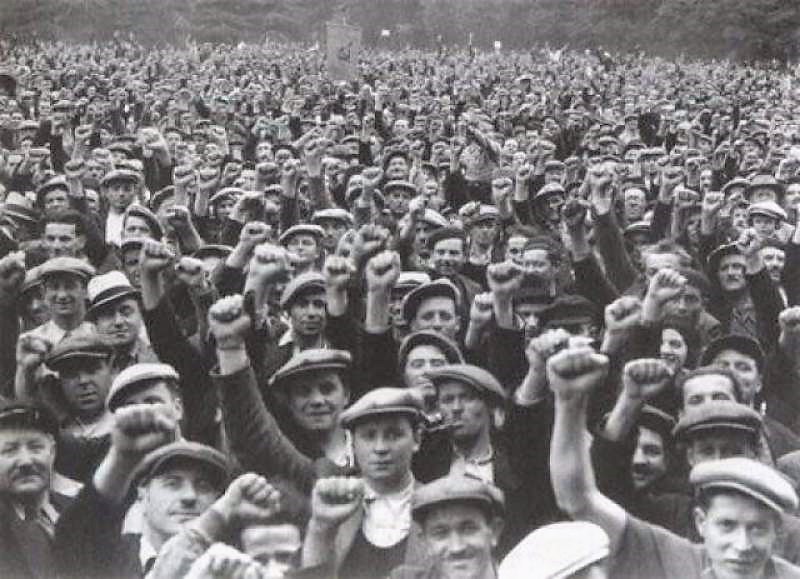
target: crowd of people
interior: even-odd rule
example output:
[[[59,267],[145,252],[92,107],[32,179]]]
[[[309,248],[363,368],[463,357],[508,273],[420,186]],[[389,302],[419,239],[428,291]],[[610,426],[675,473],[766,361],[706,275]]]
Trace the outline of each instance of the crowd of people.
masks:
[[[463,578],[800,578],[800,117],[796,72],[765,66],[545,48],[524,52],[461,50],[364,51],[351,81],[329,78],[321,52],[296,45],[147,47],[120,38],[107,44],[1,43],[0,119],[0,576],[11,578]]]

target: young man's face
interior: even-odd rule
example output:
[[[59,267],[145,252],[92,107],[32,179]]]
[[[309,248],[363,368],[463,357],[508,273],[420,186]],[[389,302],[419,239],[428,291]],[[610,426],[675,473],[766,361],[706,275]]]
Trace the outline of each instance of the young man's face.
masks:
[[[712,498],[707,511],[699,507],[695,511],[695,521],[699,534],[703,537],[705,550],[711,562],[714,576],[719,577],[742,578],[763,577],[766,566],[771,557],[778,536],[779,526],[779,516],[772,510],[746,495],[732,492],[718,495]]]
[[[508,239],[505,254],[505,260],[514,262],[517,266],[523,266],[523,253],[524,247],[528,241],[526,237],[520,236],[513,236]]]
[[[3,428],[0,432],[0,494],[21,500],[32,499],[40,496],[49,489],[55,457],[55,443],[52,437],[40,431],[26,428]]]
[[[490,520],[482,509],[469,503],[446,503],[439,506],[433,507],[426,517],[422,526],[425,541],[429,553],[441,570],[443,577],[470,579],[478,579],[492,575],[493,562],[492,551],[497,545],[502,525],[499,519]]]
[[[141,272],[139,267],[141,250],[138,248],[122,251],[122,269],[132,286],[138,290],[141,286]]]
[[[59,369],[59,375],[65,400],[74,414],[80,418],[94,419],[105,410],[105,402],[110,386],[112,378],[110,365],[108,361],[85,358],[66,365]]]
[[[127,181],[113,181],[106,185],[105,194],[111,206],[118,212],[123,212],[133,201],[136,195],[136,187],[135,183]]]
[[[83,248],[85,238],[77,233],[75,224],[71,223],[61,223],[53,222],[46,224],[43,239],[49,257],[75,257],[79,255]]]
[[[221,493],[213,476],[208,471],[208,467],[184,461],[168,467],[139,488],[139,499],[142,505],[144,521],[149,530],[157,537],[163,541],[177,534],[185,524],[192,521],[204,512],[214,503]]]
[[[717,429],[696,434],[689,443],[686,450],[687,463],[692,467],[703,462],[735,457],[741,457],[756,458],[756,450],[752,435],[744,432],[728,429]]]
[[[448,363],[447,359],[443,352],[437,347],[427,344],[421,344],[411,349],[408,354],[403,372],[403,380],[406,387],[415,387],[421,382],[421,378],[428,372],[436,368],[442,367]]]
[[[390,414],[365,419],[353,427],[353,448],[356,461],[366,482],[386,486],[394,486],[402,483],[410,473],[412,456],[419,448],[419,434],[406,415]]]
[[[69,199],[67,191],[60,189],[55,189],[48,192],[44,197],[44,209],[46,213],[53,213],[59,211],[69,209]]]
[[[699,288],[689,285],[685,285],[677,296],[667,302],[664,307],[665,319],[671,321],[683,324],[681,327],[691,327],[696,323],[703,310],[703,303],[702,294]]]
[[[430,260],[431,265],[437,274],[444,276],[454,275],[460,272],[464,264],[465,260],[464,241],[459,238],[446,238],[436,242],[431,253]]]
[[[555,278],[557,271],[548,253],[545,249],[535,249],[528,249],[523,252],[522,264],[526,274],[531,275],[546,281],[551,281]]]
[[[666,328],[662,330],[661,343],[659,352],[659,356],[670,368],[673,375],[685,365],[688,353],[688,347],[681,333],[673,328]]]
[[[460,328],[460,321],[456,309],[456,304],[451,298],[442,296],[435,296],[422,300],[414,318],[411,323],[411,330],[416,331],[427,329],[435,330],[454,340]]]
[[[636,447],[632,458],[631,471],[634,488],[640,490],[647,488],[663,476],[667,470],[666,453],[662,436],[653,430],[643,426],[639,428]]]
[[[178,395],[165,380],[155,379],[146,384],[143,384],[126,395],[124,399],[120,401],[119,407],[141,404],[152,404],[165,405],[170,407],[174,416],[180,421],[183,416],[183,412],[182,401]]]
[[[483,434],[487,434],[491,426],[491,409],[484,399],[478,395],[475,389],[462,383],[454,381],[446,381],[438,386],[438,405],[444,417],[446,423],[450,425],[450,432],[454,439],[466,442],[475,441]]]
[[[707,402],[714,401],[736,401],[735,388],[729,377],[721,374],[702,374],[686,380],[683,386],[683,397],[682,401],[684,409],[693,406],[698,406]]]
[[[780,284],[782,281],[782,275],[784,270],[786,258],[785,257],[785,251],[779,247],[767,246],[760,250],[761,257],[767,271],[773,281],[774,282]]]
[[[308,373],[297,380],[293,380],[287,386],[287,395],[289,410],[295,422],[306,431],[330,431],[337,426],[340,414],[349,401],[349,394],[339,375],[334,372],[323,371]]]
[[[337,246],[339,241],[348,228],[346,223],[337,219],[325,219],[320,221],[319,225],[323,228],[324,233],[323,244],[330,253],[334,252]]]
[[[628,189],[624,195],[624,207],[625,217],[628,223],[640,220],[644,217],[646,206],[646,197],[644,192],[639,189]]]
[[[132,346],[136,341],[143,324],[140,308],[136,299],[128,298],[112,303],[98,311],[95,318],[95,324],[99,334],[112,346],[117,347]]]
[[[326,317],[327,300],[324,291],[317,291],[302,293],[294,299],[293,303],[289,306],[289,313],[292,324],[292,329],[301,335],[308,336],[320,334],[323,330]]]
[[[750,405],[761,388],[761,375],[755,360],[751,357],[738,351],[731,349],[727,349],[719,352],[712,361],[712,365],[728,370],[734,374],[742,387],[742,403]]]
[[[314,236],[305,234],[295,234],[287,242],[286,248],[292,256],[293,261],[304,264],[313,263],[319,256],[319,248],[317,240]]]
[[[752,226],[753,228],[760,237],[767,238],[775,234],[778,225],[778,221],[770,217],[762,215],[755,215],[751,218]]]
[[[48,277],[44,280],[44,292],[45,300],[52,314],[56,316],[72,316],[81,312],[86,299],[86,285],[84,281],[77,276],[69,274],[56,274]]]
[[[290,571],[299,565],[299,553],[302,546],[302,539],[300,531],[296,525],[286,524],[274,524],[272,525],[252,525],[245,528],[241,534],[242,551],[254,559],[264,567],[263,574],[264,579],[281,579]]]
[[[149,223],[142,217],[135,215],[126,215],[122,235],[123,239],[154,238],[154,233]]]

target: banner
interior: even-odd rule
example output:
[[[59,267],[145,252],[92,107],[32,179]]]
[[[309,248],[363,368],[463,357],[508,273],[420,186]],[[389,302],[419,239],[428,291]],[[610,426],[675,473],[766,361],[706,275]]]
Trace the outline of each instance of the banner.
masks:
[[[361,41],[362,33],[360,27],[350,25],[338,22],[327,22],[327,38],[326,43],[327,57],[326,61],[328,74],[331,80],[335,81],[344,80],[352,80],[358,76],[358,60],[361,48]]]

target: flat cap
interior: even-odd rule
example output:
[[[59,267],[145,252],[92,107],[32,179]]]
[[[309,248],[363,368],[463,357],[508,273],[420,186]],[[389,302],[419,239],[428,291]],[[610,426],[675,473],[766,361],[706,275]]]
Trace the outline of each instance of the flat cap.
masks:
[[[787,221],[788,217],[786,211],[774,201],[769,200],[751,204],[748,208],[747,212],[748,218],[757,215],[765,216],[780,221]]]
[[[497,404],[502,404],[506,399],[506,393],[499,382],[491,373],[480,367],[469,364],[451,364],[427,371],[426,374],[437,388],[443,382],[450,380],[464,384],[472,388],[482,397],[491,398]]]
[[[95,270],[91,265],[80,259],[72,257],[63,256],[49,259],[40,265],[39,276],[43,280],[49,276],[57,274],[71,274],[79,277],[85,280],[88,280],[95,275]]]
[[[86,359],[104,360],[109,359],[113,352],[113,348],[107,344],[95,333],[84,335],[72,335],[62,340],[55,345],[48,355],[45,361],[46,365],[53,371],[58,371],[59,366],[64,362],[69,360]]]
[[[193,253],[192,256],[197,259],[203,259],[209,257],[216,257],[222,259],[226,258],[233,250],[232,246],[220,244],[210,244],[202,246]]]
[[[280,299],[280,305],[283,309],[289,307],[295,299],[300,293],[311,289],[319,291],[324,291],[326,286],[324,277],[320,272],[312,271],[300,274],[290,280],[285,287]]]
[[[447,227],[449,223],[447,219],[438,212],[427,207],[419,218],[419,220],[432,226],[435,228],[440,228]]]
[[[721,352],[727,350],[733,350],[753,358],[760,371],[762,369],[765,359],[764,351],[756,340],[748,336],[733,334],[729,334],[718,338],[710,342],[703,351],[701,356],[699,366],[706,366],[713,365],[714,358]]]
[[[354,222],[352,214],[343,208],[336,207],[334,208],[323,209],[314,212],[311,219],[311,223],[318,225],[324,220],[341,222],[349,226],[352,226]]]
[[[557,327],[561,325],[568,325],[585,322],[592,322],[597,321],[599,314],[595,305],[590,301],[582,296],[566,294],[557,298],[554,302],[541,311],[539,315],[540,322],[543,327]]]
[[[394,286],[393,290],[404,291],[409,291],[414,288],[425,283],[429,283],[431,280],[429,275],[424,272],[408,271],[404,271],[399,274],[398,279]]]
[[[557,183],[548,183],[542,187],[535,193],[534,197],[534,201],[537,201],[556,195],[566,196],[566,192],[563,186]]]
[[[163,230],[155,214],[151,210],[144,206],[137,203],[133,203],[126,208],[125,215],[128,216],[135,216],[141,218],[146,222],[152,233],[154,239],[159,240],[163,237]]]
[[[119,271],[112,271],[94,277],[88,282],[87,290],[90,306],[87,312],[87,317],[92,317],[97,314],[98,310],[111,303],[130,297],[138,297],[139,293],[132,285],[125,274]]]
[[[465,244],[467,239],[467,234],[462,228],[451,226],[436,229],[430,234],[427,241],[427,247],[432,250],[439,241],[450,239],[461,239]]]
[[[398,349],[397,360],[398,368],[404,369],[408,356],[412,350],[418,346],[423,345],[431,346],[440,350],[445,356],[449,363],[454,364],[459,364],[464,362],[463,356],[457,344],[449,338],[437,331],[427,329],[411,333],[406,336],[401,343]]]
[[[23,295],[27,292],[42,285],[42,280],[40,274],[40,266],[36,266],[27,270],[25,274],[25,278],[19,293]]]
[[[170,365],[159,363],[139,363],[130,366],[119,373],[112,383],[107,397],[106,404],[108,408],[112,412],[121,405],[123,398],[131,391],[133,387],[142,382],[153,380],[168,380],[179,381],[179,375],[175,369]]]
[[[279,243],[283,245],[287,244],[292,237],[303,234],[312,236],[319,240],[324,236],[324,230],[319,225],[311,224],[298,224],[292,226],[282,233],[279,239]]]
[[[301,351],[293,356],[270,377],[269,385],[279,384],[283,380],[313,371],[328,370],[347,371],[351,367],[352,357],[348,351],[333,349],[315,348]]]
[[[610,539],[600,525],[583,521],[571,521],[555,523],[541,527],[530,533],[511,550],[498,567],[498,579],[565,579],[593,564],[600,562],[610,554]]]
[[[736,243],[728,243],[718,247],[709,255],[707,265],[707,272],[711,278],[714,278],[722,259],[727,256],[732,255],[742,255]]]
[[[637,422],[637,426],[644,427],[656,432],[661,435],[665,442],[671,439],[673,431],[676,425],[676,421],[674,417],[658,408],[646,404],[642,409]]]
[[[420,487],[414,491],[412,498],[412,517],[418,522],[422,521],[431,508],[444,504],[465,502],[481,504],[488,508],[495,515],[502,516],[505,509],[505,500],[503,492],[494,485],[471,476],[461,475],[446,475]]]
[[[36,403],[14,400],[10,400],[5,402],[0,403],[0,429],[7,428],[26,428],[36,430],[57,436],[59,432],[59,426],[56,417],[44,406]]]
[[[722,191],[727,197],[731,190],[738,187],[745,189],[750,185],[750,181],[747,178],[737,177],[729,181],[722,186]]]
[[[707,431],[721,429],[736,431],[756,435],[761,431],[763,421],[761,415],[754,410],[740,403],[720,400],[721,401],[711,401],[695,406],[688,407],[673,430],[673,436],[679,440]]]
[[[402,312],[404,320],[410,324],[414,317],[422,301],[432,297],[450,297],[455,303],[457,308],[460,307],[461,299],[459,292],[453,283],[446,279],[442,278],[431,282],[420,285],[411,290],[404,298],[402,304]]]
[[[795,511],[798,506],[798,497],[790,482],[775,469],[760,462],[749,458],[737,457],[701,462],[691,469],[689,480],[696,490],[715,489],[729,489],[749,496],[764,505],[780,513]]]
[[[162,204],[167,200],[175,198],[175,186],[169,185],[155,192],[152,196],[149,202],[149,205],[152,211],[158,212]]]
[[[132,182],[138,185],[141,184],[141,176],[135,171],[128,169],[113,169],[105,174],[101,180],[101,186],[106,186],[115,181],[123,181]]]
[[[231,475],[231,466],[224,454],[210,446],[185,440],[179,440],[160,447],[147,454],[136,469],[133,476],[134,487],[145,483],[163,472],[169,464],[178,461],[185,462],[192,462],[209,468],[215,474],[218,491],[222,492],[226,487]]]
[[[65,176],[61,175],[57,175],[44,182],[36,191],[37,197],[41,199],[47,193],[54,190],[61,189],[65,191],[69,191],[69,186]]]
[[[372,417],[396,414],[406,415],[415,422],[421,419],[421,412],[423,408],[423,401],[420,394],[415,391],[403,388],[382,387],[370,391],[365,394],[341,414],[340,419],[342,425],[346,428],[352,428],[358,422]]]
[[[782,196],[784,193],[784,186],[774,176],[767,174],[755,174],[750,180],[746,189],[745,194],[748,199],[753,192],[758,189],[769,189],[775,192],[778,197]]]

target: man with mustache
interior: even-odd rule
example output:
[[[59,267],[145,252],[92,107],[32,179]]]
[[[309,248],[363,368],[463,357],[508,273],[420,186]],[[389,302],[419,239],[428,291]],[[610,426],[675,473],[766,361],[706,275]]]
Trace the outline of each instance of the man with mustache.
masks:
[[[58,568],[54,559],[52,541],[55,524],[68,499],[50,490],[56,452],[57,422],[50,412],[38,405],[11,401],[0,406],[0,576],[27,579],[56,577]]]

